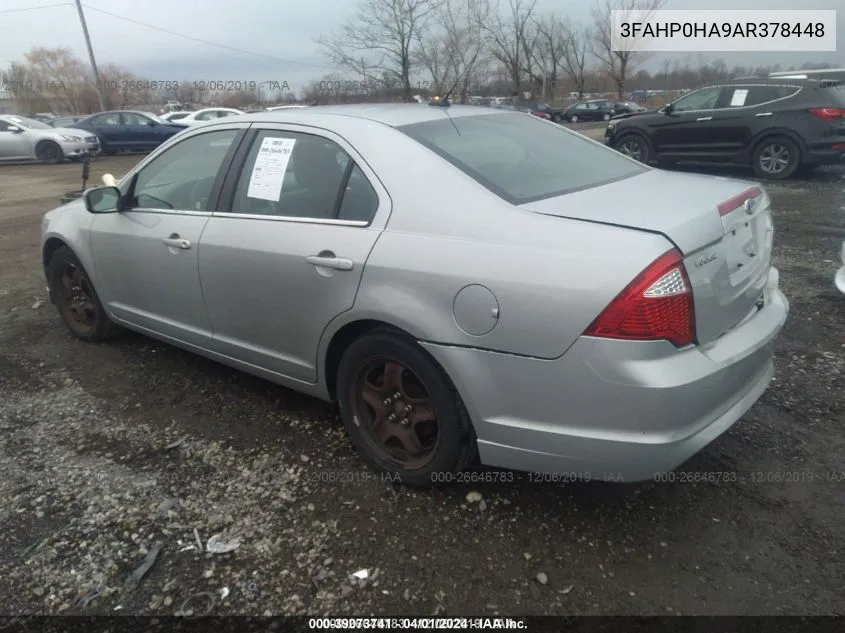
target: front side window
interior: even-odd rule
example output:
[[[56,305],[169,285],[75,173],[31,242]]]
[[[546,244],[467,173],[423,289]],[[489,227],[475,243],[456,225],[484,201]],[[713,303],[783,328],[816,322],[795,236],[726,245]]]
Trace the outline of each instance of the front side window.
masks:
[[[711,87],[696,91],[682,97],[673,103],[673,111],[677,112],[703,110],[714,109],[722,91],[722,87]]]
[[[559,127],[549,125],[536,117],[515,116],[511,114],[491,114],[438,119],[396,128],[433,151],[500,197],[513,204],[521,204],[562,195],[572,191],[594,187],[642,173],[649,168],[623,157],[618,153]]]
[[[314,219],[371,220],[378,206],[377,197],[371,185],[347,152],[334,142],[321,136],[278,130],[261,130],[251,147],[238,181],[231,209],[234,213]],[[373,195],[376,201],[375,205],[371,205]]]
[[[173,210],[209,211],[210,193],[218,173],[239,130],[221,130],[193,136],[175,144],[142,168],[137,175],[134,187],[131,206],[139,208]]]
[[[131,112],[122,113],[123,124],[130,126],[138,126],[147,125],[153,120],[139,114]]]
[[[91,121],[91,124],[97,126],[117,126],[121,125],[119,113],[109,113],[94,117]]]

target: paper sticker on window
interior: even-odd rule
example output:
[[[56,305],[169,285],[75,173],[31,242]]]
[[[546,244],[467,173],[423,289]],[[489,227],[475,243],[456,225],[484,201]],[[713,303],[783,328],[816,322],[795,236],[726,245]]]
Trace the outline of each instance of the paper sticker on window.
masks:
[[[295,143],[295,139],[279,138],[272,138],[268,137],[263,139],[256,158],[250,178],[247,197],[271,201],[279,201],[285,174]]]
[[[744,105],[749,91],[746,89],[738,89],[734,91],[730,104],[731,107],[738,107]]]

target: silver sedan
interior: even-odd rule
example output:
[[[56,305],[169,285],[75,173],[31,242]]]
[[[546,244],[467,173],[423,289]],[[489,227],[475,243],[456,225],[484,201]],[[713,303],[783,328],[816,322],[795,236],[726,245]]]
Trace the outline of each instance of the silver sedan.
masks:
[[[67,158],[79,158],[88,153],[97,153],[99,149],[99,142],[96,136],[82,130],[70,128],[57,128],[29,118],[15,115],[1,115],[0,120],[0,160],[37,160],[47,163],[61,163]]]
[[[71,333],[86,341],[101,342],[129,328],[338,405],[347,430],[365,461],[414,487],[454,480],[454,473],[476,463],[566,477],[620,481],[648,480],[674,469],[737,422],[764,392],[773,376],[773,344],[787,317],[788,305],[771,262],[773,233],[769,196],[755,183],[652,169],[557,125],[523,113],[443,104],[327,106],[231,117],[191,129],[166,142],[121,179],[118,186],[90,189],[83,199],[48,212],[43,220],[43,262],[52,300]]]

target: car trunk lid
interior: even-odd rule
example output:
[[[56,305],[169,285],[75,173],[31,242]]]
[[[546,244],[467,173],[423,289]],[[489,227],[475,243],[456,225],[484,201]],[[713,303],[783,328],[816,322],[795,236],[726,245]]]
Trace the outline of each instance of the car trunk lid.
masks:
[[[681,251],[693,291],[698,344],[707,345],[754,314],[761,304],[771,262],[773,230],[769,200],[764,190],[752,183],[732,179],[650,170],[644,174],[605,185],[527,204],[520,207],[536,213],[630,228],[663,234]]]

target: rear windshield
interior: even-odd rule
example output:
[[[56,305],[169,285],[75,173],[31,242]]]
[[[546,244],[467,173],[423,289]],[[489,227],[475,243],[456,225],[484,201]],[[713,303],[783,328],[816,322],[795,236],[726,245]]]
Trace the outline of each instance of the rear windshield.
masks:
[[[512,204],[523,204],[605,184],[643,173],[647,168],[615,152],[531,115],[511,114],[492,114],[447,118],[402,126],[397,129],[432,150],[496,194]]]

